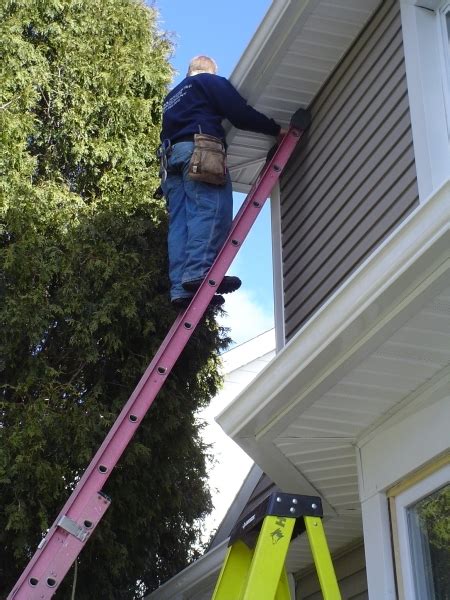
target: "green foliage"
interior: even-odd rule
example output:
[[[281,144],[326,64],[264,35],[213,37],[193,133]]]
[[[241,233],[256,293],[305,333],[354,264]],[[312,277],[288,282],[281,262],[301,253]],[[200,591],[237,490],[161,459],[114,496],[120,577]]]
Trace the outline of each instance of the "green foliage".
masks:
[[[155,12],[137,0],[4,0],[0,7],[0,319],[1,336],[0,373],[0,596],[5,597],[107,432],[176,316],[169,305],[166,257],[166,216],[164,204],[152,198],[158,184],[155,154],[160,125],[160,106],[172,74],[167,59],[171,44],[158,29]],[[206,484],[205,452],[193,414],[215,394],[218,384],[216,350],[225,343],[213,318],[208,318],[197,331],[105,489],[114,503],[79,559],[76,600],[137,598],[183,567],[195,552],[201,519],[212,504]],[[70,598],[70,575],[56,597]]]
[[[428,574],[432,580],[436,597],[442,600],[448,600],[450,597],[450,571],[449,567],[450,559],[450,484],[448,484],[420,501],[415,508],[422,533],[427,544],[431,566],[431,573]]]

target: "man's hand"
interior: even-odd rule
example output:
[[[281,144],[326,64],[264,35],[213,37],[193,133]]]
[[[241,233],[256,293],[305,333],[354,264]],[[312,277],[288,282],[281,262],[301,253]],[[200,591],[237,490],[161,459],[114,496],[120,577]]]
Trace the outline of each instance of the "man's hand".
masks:
[[[277,137],[277,143],[280,144],[284,138],[287,133],[288,133],[288,129],[280,128],[280,131]]]

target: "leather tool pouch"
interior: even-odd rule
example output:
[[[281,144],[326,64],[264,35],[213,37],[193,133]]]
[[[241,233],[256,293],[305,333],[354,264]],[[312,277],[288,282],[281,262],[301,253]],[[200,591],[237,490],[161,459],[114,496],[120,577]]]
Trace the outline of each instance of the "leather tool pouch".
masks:
[[[218,138],[205,134],[194,134],[194,150],[189,165],[189,177],[193,180],[200,181],[220,186],[225,185],[227,172],[226,161],[226,154],[223,142]]]

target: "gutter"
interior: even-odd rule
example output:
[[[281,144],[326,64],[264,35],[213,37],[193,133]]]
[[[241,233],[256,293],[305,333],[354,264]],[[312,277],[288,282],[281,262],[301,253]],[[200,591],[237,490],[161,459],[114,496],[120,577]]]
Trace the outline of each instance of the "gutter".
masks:
[[[228,538],[204,555],[150,594],[143,600],[181,600],[186,597],[185,594],[192,592],[194,588],[201,584],[215,575],[217,576],[220,569],[222,567],[228,546]]]
[[[271,439],[280,432],[292,416],[291,411],[295,405],[301,412],[314,402],[314,392],[334,370],[354,352],[359,343],[374,335],[373,327],[383,322],[382,316],[393,306],[402,304],[400,298],[410,292],[409,286],[417,286],[417,279],[426,276],[426,271],[443,250],[450,247],[450,179],[426,201],[420,204],[417,208],[375,251],[350,277],[300,330],[259,375],[216,419],[225,432],[258,462],[256,449],[267,436]],[[259,462],[260,466],[273,478],[263,463]]]

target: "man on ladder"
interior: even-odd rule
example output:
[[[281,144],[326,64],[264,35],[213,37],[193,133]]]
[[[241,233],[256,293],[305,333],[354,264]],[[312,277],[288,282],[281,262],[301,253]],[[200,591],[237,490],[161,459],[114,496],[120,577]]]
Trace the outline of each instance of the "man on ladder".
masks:
[[[205,56],[198,56],[191,60],[186,78],[167,95],[163,107],[163,121],[160,151],[162,188],[168,204],[169,218],[168,248],[169,254],[169,272],[171,283],[171,300],[174,306],[181,309],[186,308],[214,261],[230,230],[232,222],[232,184],[226,165],[226,144],[222,120],[226,118],[238,128],[277,137],[280,141],[286,133],[276,122],[249,106],[227,79],[217,75],[217,66],[214,60]],[[234,292],[242,283],[237,277],[225,276],[210,304],[220,306],[225,301],[220,294]]]
[[[210,269],[184,312],[179,314],[163,342],[98,450],[59,514],[41,542],[10,594],[7,600],[50,600],[53,596],[70,568],[94,532],[111,503],[111,499],[103,492],[103,488],[153,402],[202,317],[224,278],[225,274],[240,248],[295,148],[309,126],[310,118],[308,110],[300,109],[291,117],[290,128],[266,163],[235,218],[229,234]],[[194,178],[199,171],[203,176],[203,162],[195,157],[191,165]],[[264,600],[254,594],[251,588],[245,600]],[[338,597],[329,596],[325,600],[338,600]],[[212,176],[217,177],[217,170],[212,169]],[[262,553],[256,552],[257,557]]]

